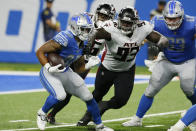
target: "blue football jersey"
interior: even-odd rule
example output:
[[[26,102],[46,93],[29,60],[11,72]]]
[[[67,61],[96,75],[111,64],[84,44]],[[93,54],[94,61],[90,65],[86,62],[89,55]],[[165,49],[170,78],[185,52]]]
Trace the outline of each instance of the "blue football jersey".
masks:
[[[168,29],[163,17],[161,17],[155,16],[152,20],[151,22],[154,24],[154,30],[159,32],[163,35],[167,37],[169,41],[169,47],[165,48],[164,51],[165,57],[170,61],[174,63],[180,63],[186,61],[195,57],[195,43],[194,36],[196,33],[196,21],[195,17],[185,15],[183,21],[181,25],[178,29],[174,30],[172,30]]]
[[[87,41],[82,42],[84,43],[82,47],[83,48],[79,48],[78,44],[74,37],[74,36],[71,31],[62,31],[56,35],[53,39],[55,42],[59,43],[62,47],[62,49],[58,52],[60,56],[64,58],[66,68],[67,67],[69,67],[71,63],[72,63],[78,59],[80,57],[81,57],[84,46],[85,45],[87,44]]]

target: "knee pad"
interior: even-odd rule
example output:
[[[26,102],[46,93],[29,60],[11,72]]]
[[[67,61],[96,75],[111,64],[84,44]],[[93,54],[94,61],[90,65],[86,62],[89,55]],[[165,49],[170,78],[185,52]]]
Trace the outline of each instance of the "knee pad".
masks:
[[[149,87],[151,86],[147,87],[144,93],[146,97],[152,98],[161,90],[151,87],[153,86]]]
[[[82,99],[85,101],[89,101],[93,99],[93,95],[90,93],[85,95],[84,95]]]
[[[57,94],[56,97],[56,99],[60,101],[65,100],[65,99],[67,95],[66,93],[60,93],[62,94]]]

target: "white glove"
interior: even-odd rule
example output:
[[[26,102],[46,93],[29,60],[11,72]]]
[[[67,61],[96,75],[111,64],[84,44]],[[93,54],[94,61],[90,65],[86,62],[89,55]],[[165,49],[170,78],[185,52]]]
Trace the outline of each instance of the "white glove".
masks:
[[[155,64],[153,60],[145,60],[144,62],[146,66],[147,66],[149,71],[152,72],[153,69]]]
[[[100,60],[98,56],[91,56],[88,61],[85,65],[85,69],[89,69],[96,65],[100,63]]]
[[[63,69],[59,69],[60,66],[61,68],[62,64],[59,64],[55,66],[52,66],[48,63],[47,62],[44,66],[47,70],[47,71],[51,73],[58,72],[60,73],[65,71],[66,68],[64,67]]]
[[[157,63],[163,59],[164,55],[161,51],[158,55],[158,57],[154,60],[145,60],[144,62],[146,66],[147,66],[149,71],[152,72],[153,70],[153,69]]]

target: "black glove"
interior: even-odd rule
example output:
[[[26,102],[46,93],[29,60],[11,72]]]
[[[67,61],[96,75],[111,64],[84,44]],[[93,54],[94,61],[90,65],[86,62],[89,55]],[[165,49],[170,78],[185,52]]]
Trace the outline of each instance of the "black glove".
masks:
[[[85,45],[82,52],[82,55],[89,55],[90,53],[90,47],[87,45]]]
[[[154,45],[149,45],[148,50],[148,56],[150,60],[153,59],[159,55],[157,54],[161,51],[159,47]]]

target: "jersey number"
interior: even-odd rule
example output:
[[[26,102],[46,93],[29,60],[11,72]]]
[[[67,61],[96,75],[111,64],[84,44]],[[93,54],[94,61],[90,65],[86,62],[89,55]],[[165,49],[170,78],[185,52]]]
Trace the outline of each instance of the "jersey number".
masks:
[[[138,51],[139,51],[139,47],[135,47],[129,48],[119,47],[117,52],[117,56],[114,58],[117,60],[127,62],[132,61],[135,57]],[[130,56],[128,60],[127,58],[128,54]]]
[[[183,52],[185,47],[185,42],[184,38],[174,38],[168,37],[169,43],[169,48],[168,49],[172,51]]]

